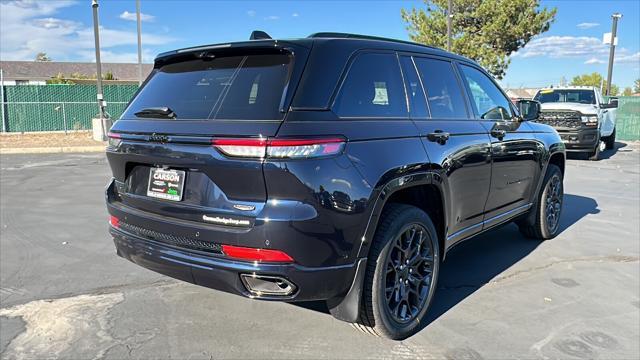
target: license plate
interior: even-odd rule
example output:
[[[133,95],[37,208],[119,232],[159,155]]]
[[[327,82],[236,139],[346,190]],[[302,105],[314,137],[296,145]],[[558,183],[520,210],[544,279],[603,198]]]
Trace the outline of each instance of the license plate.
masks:
[[[147,196],[162,199],[174,201],[181,201],[182,199],[185,175],[185,171],[159,168],[151,168],[150,170]]]

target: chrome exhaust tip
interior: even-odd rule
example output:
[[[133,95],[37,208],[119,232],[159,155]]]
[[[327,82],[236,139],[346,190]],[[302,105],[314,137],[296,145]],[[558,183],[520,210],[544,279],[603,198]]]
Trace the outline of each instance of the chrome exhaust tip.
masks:
[[[258,297],[263,296],[288,296],[294,293],[296,289],[296,286],[288,280],[281,277],[273,276],[260,275],[253,273],[255,274],[241,274],[240,277],[246,289],[253,295]]]

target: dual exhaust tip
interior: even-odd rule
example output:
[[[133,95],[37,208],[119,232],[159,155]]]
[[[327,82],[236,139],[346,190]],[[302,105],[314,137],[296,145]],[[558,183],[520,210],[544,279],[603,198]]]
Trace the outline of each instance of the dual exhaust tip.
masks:
[[[257,297],[268,296],[281,296],[283,297],[292,295],[297,289],[293,283],[281,277],[275,276],[259,275],[255,274],[241,274],[240,277],[245,287],[252,295]]]

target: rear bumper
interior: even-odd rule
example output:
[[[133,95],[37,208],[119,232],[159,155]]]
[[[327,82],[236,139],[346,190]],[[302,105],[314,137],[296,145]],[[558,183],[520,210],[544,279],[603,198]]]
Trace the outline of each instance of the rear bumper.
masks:
[[[567,151],[592,151],[597,146],[599,139],[599,129],[595,128],[589,128],[587,129],[582,129],[574,131],[564,131],[558,130],[558,132],[565,145]]]
[[[247,297],[269,300],[294,301],[326,300],[343,297],[348,291],[351,285],[355,274],[356,264],[352,264],[329,267],[313,268],[306,267],[295,264],[276,264],[254,263],[231,260],[221,255],[211,255],[195,251],[191,251],[139,237],[111,227],[110,231],[116,247],[118,255],[134,263],[151,270],[171,277],[206,287]],[[296,286],[295,292],[288,296],[257,296],[249,292],[241,280],[240,274],[276,276],[286,279]]]

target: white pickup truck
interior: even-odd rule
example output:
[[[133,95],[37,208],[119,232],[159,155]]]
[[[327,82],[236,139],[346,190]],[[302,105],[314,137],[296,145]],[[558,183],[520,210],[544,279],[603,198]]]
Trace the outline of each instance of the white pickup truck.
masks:
[[[586,152],[591,160],[598,160],[601,152],[606,149],[614,149],[616,132],[615,125],[617,102],[617,98],[610,98],[609,102],[605,102],[599,88],[584,86],[566,86],[540,89],[533,99],[541,103],[541,113],[538,122],[550,125],[556,129],[565,143],[567,151]]]

